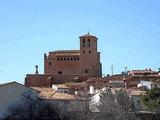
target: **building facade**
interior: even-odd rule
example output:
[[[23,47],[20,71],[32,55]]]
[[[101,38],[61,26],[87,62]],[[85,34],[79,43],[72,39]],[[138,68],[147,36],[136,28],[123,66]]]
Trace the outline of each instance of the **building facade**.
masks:
[[[96,36],[90,35],[89,33],[85,35],[79,37],[80,39],[80,50],[60,50],[51,52],[50,51],[48,55],[46,54],[44,54],[44,74],[38,74],[38,69],[36,65],[36,70],[35,74],[27,74],[25,80],[25,85],[35,87],[33,86],[40,87],[50,86],[53,84],[59,83],[70,82],[77,79],[85,80],[89,78],[90,77],[101,77],[102,75],[102,67],[100,61],[100,52],[97,51],[97,40],[98,40]]]

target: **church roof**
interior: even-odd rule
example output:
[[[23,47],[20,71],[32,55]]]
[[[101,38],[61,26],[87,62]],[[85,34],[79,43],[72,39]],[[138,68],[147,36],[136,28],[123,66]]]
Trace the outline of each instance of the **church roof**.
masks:
[[[97,40],[97,37],[89,34],[88,32],[87,34],[80,36],[80,38],[87,37],[95,37]]]
[[[55,51],[52,52],[56,53],[79,53],[81,51],[79,50],[59,50]]]
[[[57,55],[55,56],[79,56],[80,54],[80,50],[60,50],[51,52],[49,53],[53,53]]]

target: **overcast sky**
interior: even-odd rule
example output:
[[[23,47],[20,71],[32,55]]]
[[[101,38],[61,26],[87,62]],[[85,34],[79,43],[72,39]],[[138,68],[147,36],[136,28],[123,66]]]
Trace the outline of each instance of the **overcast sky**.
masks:
[[[127,65],[129,70],[150,68],[157,70],[160,66],[160,16],[160,0],[0,0],[0,71],[0,83],[8,82],[13,80],[22,83],[24,82],[25,74],[35,72],[35,64],[39,65],[39,69],[40,73],[43,73],[44,64],[43,63],[43,55],[50,51],[68,49],[79,49],[79,36],[87,33],[89,29],[91,35],[92,34],[98,37],[98,49],[101,53],[101,60],[103,67],[103,74],[111,74],[111,66],[113,63],[114,69],[114,73],[119,73],[124,70]]]

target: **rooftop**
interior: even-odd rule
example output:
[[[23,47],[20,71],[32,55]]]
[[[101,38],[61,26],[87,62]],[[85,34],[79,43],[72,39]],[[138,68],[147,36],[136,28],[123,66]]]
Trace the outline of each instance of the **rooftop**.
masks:
[[[55,92],[57,91],[53,90],[53,88],[39,87],[31,87],[34,89],[39,91],[39,97],[45,99],[61,100],[82,100],[84,99],[80,98],[77,96],[65,93]]]
[[[80,36],[80,38],[87,37],[95,37],[97,40],[97,37],[89,34],[89,31],[87,34]]]
[[[56,50],[58,51],[53,51],[48,53],[53,53],[57,55],[55,56],[79,56],[80,54],[80,50]]]
[[[60,88],[62,88],[67,89],[68,87],[66,85],[62,84],[53,84],[53,86]]]
[[[134,74],[141,74],[148,73],[152,74],[153,73],[157,73],[157,72],[150,69],[145,69],[147,70],[133,70],[129,71],[129,73]]]

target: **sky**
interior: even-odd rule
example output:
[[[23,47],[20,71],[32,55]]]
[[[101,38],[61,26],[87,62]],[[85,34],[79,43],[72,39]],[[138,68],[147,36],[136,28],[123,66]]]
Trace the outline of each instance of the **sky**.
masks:
[[[160,54],[159,56],[160,48],[160,1],[158,0],[0,0],[0,72],[0,83],[3,83],[12,81],[16,81],[20,83],[24,83],[25,74],[35,73],[35,65],[39,65],[39,73],[44,73],[44,63],[43,59],[44,53],[48,53],[50,51],[70,49],[79,49],[79,36],[87,34],[87,32],[98,37],[98,49],[101,53],[101,59],[103,70],[103,74],[111,74],[111,66],[113,64],[114,74],[123,72],[127,65],[127,70],[151,68],[156,71],[160,66]]]

